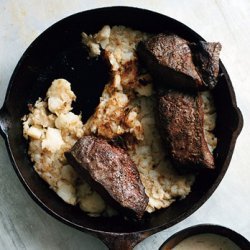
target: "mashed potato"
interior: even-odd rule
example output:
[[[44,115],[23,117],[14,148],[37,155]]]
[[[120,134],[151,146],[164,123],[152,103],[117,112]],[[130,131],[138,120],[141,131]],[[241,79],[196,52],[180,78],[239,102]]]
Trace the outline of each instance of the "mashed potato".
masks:
[[[64,152],[70,149],[81,136],[90,134],[111,139],[121,136],[125,139],[129,154],[138,168],[145,191],[149,198],[149,202],[146,211],[150,213],[158,209],[167,207],[178,198],[184,198],[189,194],[194,179],[194,175],[179,175],[168,160],[157,129],[154,116],[155,96],[153,90],[151,77],[147,72],[139,67],[135,50],[139,41],[147,39],[150,35],[121,26],[105,26],[96,34],[92,35],[82,34],[84,44],[89,48],[90,56],[99,56],[102,52],[106,60],[110,64],[111,72],[110,80],[106,85],[100,98],[100,102],[94,113],[84,125],[81,121],[81,117],[71,112],[71,103],[77,98],[71,90],[70,85],[66,80],[60,79],[53,82],[47,93],[47,97],[43,102],[40,98],[30,109],[30,113],[23,118],[23,130],[25,138],[30,140],[29,153],[34,164],[35,169],[38,173],[65,202],[74,205],[78,203],[81,209],[92,215],[105,214],[109,216],[115,212],[108,208],[102,198],[90,188],[88,184],[79,179],[73,168],[68,164],[64,156]],[[217,141],[212,132],[215,126],[216,113],[210,92],[204,92],[202,96],[205,116],[205,135],[211,151],[216,147]]]
[[[66,203],[73,205],[79,204],[82,209],[94,216],[104,211],[106,206],[101,197],[90,188],[88,184],[80,180],[76,172],[67,162],[64,153],[70,149],[78,139],[84,135],[84,127],[81,120],[81,116],[71,112],[72,108],[72,101],[76,100],[75,94],[71,91],[71,87],[69,82],[63,79],[59,79],[52,82],[52,86],[48,89],[46,98],[43,102],[40,98],[34,105],[29,107],[30,113],[23,117],[23,133],[25,138],[29,140],[29,148],[28,152],[34,165],[35,170]]]

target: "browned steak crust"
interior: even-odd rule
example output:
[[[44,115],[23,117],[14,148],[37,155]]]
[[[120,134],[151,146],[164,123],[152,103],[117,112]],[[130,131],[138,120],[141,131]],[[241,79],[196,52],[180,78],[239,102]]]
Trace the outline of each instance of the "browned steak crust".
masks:
[[[183,90],[188,89],[198,89],[200,90],[208,88],[213,88],[216,84],[219,71],[219,55],[221,48],[220,43],[214,43],[200,42],[197,44],[189,42],[176,35],[170,34],[164,34],[162,33],[152,37],[145,42],[140,42],[137,49],[139,57],[146,66],[156,80],[164,85],[169,85],[169,87]]]
[[[128,155],[123,149],[110,145],[106,140],[91,136],[84,136],[76,142],[70,152],[66,153],[66,156],[70,163],[75,167],[77,171],[81,173],[82,178],[85,178],[90,184],[93,187],[114,205],[114,201],[124,208],[132,211],[136,214],[138,218],[141,218],[145,210],[148,203],[148,199],[140,179],[139,173],[134,163]]]
[[[159,121],[160,131],[166,143],[168,153],[174,164],[182,170],[198,169],[199,167],[214,168],[214,159],[208,148],[207,142],[205,140],[203,127],[204,117],[202,106],[202,98],[199,93],[192,94],[188,94],[173,90],[169,90],[164,92],[159,98],[159,102],[158,106],[159,112]]]
[[[197,68],[197,72],[202,76],[203,82],[205,86],[211,89],[212,88],[217,84],[217,80],[219,73],[219,57],[221,49],[221,44],[219,43],[213,42],[209,43],[207,42],[201,41],[197,44],[193,43],[189,45],[192,51],[193,61]]]

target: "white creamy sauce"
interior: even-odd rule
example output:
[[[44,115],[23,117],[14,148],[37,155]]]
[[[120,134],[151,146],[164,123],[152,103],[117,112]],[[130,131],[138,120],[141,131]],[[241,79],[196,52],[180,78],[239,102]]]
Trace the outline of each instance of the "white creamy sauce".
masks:
[[[234,242],[227,238],[223,236],[212,234],[206,233],[208,234],[201,234],[189,237],[190,238],[185,239],[172,249],[173,250],[240,250],[240,249]]]

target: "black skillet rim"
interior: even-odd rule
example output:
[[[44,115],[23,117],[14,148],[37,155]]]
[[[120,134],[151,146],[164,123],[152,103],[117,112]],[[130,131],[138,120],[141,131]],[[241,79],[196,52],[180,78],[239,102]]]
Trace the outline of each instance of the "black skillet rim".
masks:
[[[8,135],[7,131],[1,131],[4,138],[13,167],[19,178],[27,191],[31,197],[38,205],[55,218],[66,224],[75,228],[82,231],[86,231],[94,233],[98,233],[107,234],[111,233],[115,235],[129,235],[135,233],[152,232],[156,232],[169,227],[173,225],[178,223],[189,216],[193,213],[205,203],[215,190],[224,176],[225,174],[232,156],[232,151],[234,148],[235,142],[238,135],[239,134],[243,124],[242,117],[238,117],[241,121],[237,129],[233,133],[233,138],[230,145],[229,153],[222,167],[222,170],[216,180],[216,183],[210,188],[205,197],[201,198],[189,211],[176,218],[169,223],[162,224],[162,225],[139,231],[136,231],[132,233],[120,233],[104,231],[100,231],[82,226],[72,222],[59,215],[49,208],[43,203],[29,187],[25,180],[19,171],[18,166],[10,149],[10,145],[8,139]],[[194,34],[202,40],[205,40],[201,37],[194,31],[185,25],[178,21],[172,18],[157,12],[152,11],[145,9],[138,8],[126,6],[114,6],[112,7],[106,7],[88,10],[81,12],[73,14],[60,20],[52,25],[40,34],[31,44],[26,50],[21,57],[10,79],[5,98],[3,108],[2,106],[1,112],[4,116],[6,105],[10,91],[16,75],[23,60],[28,53],[30,49],[42,35],[51,29],[55,26],[60,25],[64,20],[72,17],[76,15],[82,14],[86,12],[104,11],[110,9],[115,9],[119,10],[126,9],[133,9],[144,12],[153,13],[173,21],[184,27],[188,32],[192,32]],[[226,78],[227,83],[229,87],[230,95],[235,109],[237,109],[235,95],[232,88],[232,84],[230,79],[223,64],[220,61],[220,66]]]

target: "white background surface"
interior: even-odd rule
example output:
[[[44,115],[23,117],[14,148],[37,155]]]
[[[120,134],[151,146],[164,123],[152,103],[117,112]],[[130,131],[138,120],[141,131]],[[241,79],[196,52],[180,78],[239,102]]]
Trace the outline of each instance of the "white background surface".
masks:
[[[119,5],[136,6],[153,10],[167,15],[183,22],[209,41],[220,41],[223,46],[221,58],[230,76],[234,86],[238,103],[244,117],[244,128],[237,142],[235,151],[229,168],[221,184],[209,200],[197,211],[187,219],[175,226],[150,237],[135,247],[136,250],[149,249],[147,250],[157,249],[163,241],[175,232],[189,226],[201,223],[214,223],[229,227],[237,231],[250,240],[250,108],[250,83],[249,79],[250,65],[250,0],[244,0],[185,0],[155,0],[119,1],[105,0],[99,1],[95,0],[59,0],[53,1],[45,0],[41,1],[29,0],[0,0],[0,106],[2,105],[9,79],[21,55],[33,40],[48,27],[57,21],[71,14],[85,10],[98,7]],[[47,214],[39,207],[33,201],[28,195],[16,176],[9,160],[3,139],[0,137],[0,249],[27,249],[31,250],[54,249],[64,250],[69,249],[107,249],[98,239],[69,227],[59,222]]]

